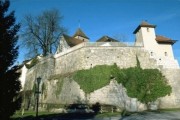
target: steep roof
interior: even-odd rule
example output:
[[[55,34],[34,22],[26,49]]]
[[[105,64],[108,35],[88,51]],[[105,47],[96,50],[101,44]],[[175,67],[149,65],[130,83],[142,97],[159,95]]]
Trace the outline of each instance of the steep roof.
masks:
[[[77,45],[83,42],[82,40],[77,39],[73,37],[71,37],[67,35],[63,34],[63,36],[69,46],[72,47]]]
[[[119,41],[107,36],[104,36],[102,37],[95,42],[119,42]]]
[[[73,36],[74,37],[79,36],[89,39],[85,34],[79,27]]]
[[[142,27],[144,27],[155,28],[157,26],[155,25],[149,24],[148,22],[144,21],[142,21],[140,25],[134,30],[133,34],[136,34],[138,30]]]
[[[173,40],[169,38],[163,36],[157,35],[156,34],[156,38],[155,38],[158,43],[164,43],[169,44],[173,44],[177,41],[175,40]]]

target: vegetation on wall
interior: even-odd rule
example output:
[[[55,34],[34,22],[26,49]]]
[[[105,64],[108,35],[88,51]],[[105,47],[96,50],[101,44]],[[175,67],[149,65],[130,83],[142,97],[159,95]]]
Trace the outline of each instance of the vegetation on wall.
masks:
[[[119,69],[119,73],[117,70],[118,70],[117,68],[115,72],[114,70],[115,76],[117,81],[123,85],[127,90],[127,95],[132,98],[137,98],[141,103],[145,103],[148,106],[149,103],[157,100],[158,98],[163,97],[170,94],[172,91],[172,89],[170,85],[168,85],[167,80],[158,69],[142,69],[139,61],[137,57],[137,65],[138,66],[125,69]]]
[[[107,66],[109,65],[100,65],[96,66],[90,69],[86,70],[80,70],[74,73],[73,75],[73,79],[80,85],[81,89],[83,89],[85,93],[90,93],[109,84],[109,83],[111,79],[112,73],[113,68],[114,70],[115,65]]]
[[[137,98],[138,100],[139,101],[148,105],[149,103],[157,100],[158,98],[163,97],[171,93],[172,92],[171,88],[172,89],[170,85],[168,85],[167,80],[158,69],[142,69],[139,61],[137,57],[137,66],[124,69],[120,69],[116,64],[110,66],[106,65],[99,65],[87,70],[80,70],[75,73],[73,77],[74,79],[86,93],[89,93],[108,85],[111,79],[114,78],[125,87],[127,91],[127,95],[132,98]]]

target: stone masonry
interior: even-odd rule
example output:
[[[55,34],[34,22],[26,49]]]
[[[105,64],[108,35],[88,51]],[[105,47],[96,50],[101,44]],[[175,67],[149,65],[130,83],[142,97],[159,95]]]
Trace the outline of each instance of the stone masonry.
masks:
[[[94,103],[98,102],[104,104],[113,105],[121,107],[124,105],[128,108],[133,111],[138,110],[145,109],[144,106],[134,99],[129,98],[125,93],[125,89],[120,85],[116,83],[113,79],[110,84],[106,86],[87,95],[84,92],[76,82],[71,78],[67,77],[63,79],[61,92],[57,94],[56,92],[58,88],[57,83],[59,79],[51,78],[51,76],[56,75],[63,75],[74,72],[74,71],[84,69],[88,69],[97,65],[111,65],[115,63],[121,68],[126,68],[136,66],[136,55],[140,62],[142,68],[156,68],[162,71],[162,72],[168,80],[168,83],[173,87],[173,93],[169,96],[164,97],[159,100],[160,108],[175,108],[180,107],[180,91],[179,87],[180,83],[180,69],[166,69],[161,66],[157,65],[156,60],[150,57],[149,53],[141,47],[133,47],[129,46],[123,47],[101,46],[87,46],[81,45],[81,46],[67,52],[60,54],[61,55],[50,56],[41,59],[39,63],[27,71],[25,86],[25,90],[33,90],[34,81],[39,75],[42,79],[41,87],[43,83],[46,85],[46,91],[42,94],[40,98],[43,103],[69,104],[80,102],[84,103],[86,102],[90,103]],[[124,100],[126,103],[124,104]]]

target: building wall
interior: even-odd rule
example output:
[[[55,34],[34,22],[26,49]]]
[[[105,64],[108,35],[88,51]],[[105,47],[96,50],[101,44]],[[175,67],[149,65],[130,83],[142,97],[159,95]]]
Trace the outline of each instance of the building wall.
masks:
[[[136,34],[136,43],[141,42],[143,42],[144,48],[157,57],[163,57],[165,56],[165,52],[167,52],[168,58],[173,59],[174,59],[173,51],[172,48],[171,44],[161,44],[157,43],[155,39],[156,37],[155,33],[155,29],[154,28],[142,27],[141,27],[139,31]]]
[[[46,80],[52,75],[54,74],[54,68],[55,64],[53,56],[49,55],[51,56],[48,56],[39,60],[41,61],[33,67],[29,69],[28,70],[26,76],[26,81],[24,87],[25,90],[32,90],[37,78],[40,77],[41,77],[41,84]]]
[[[158,51],[158,55],[164,57],[172,59],[174,59],[173,50],[172,51],[172,46],[168,44],[158,44],[158,49],[159,47]],[[166,54],[167,52],[167,56]],[[166,53],[165,54],[165,52],[166,52]]]
[[[23,67],[21,69],[22,72],[20,78],[19,79],[21,82],[22,89],[23,91],[24,87],[26,79],[26,75],[28,70],[24,64]]]
[[[115,63],[121,68],[126,68],[136,66],[136,55],[140,62],[142,68],[156,68],[160,69],[167,78],[168,78],[169,82],[173,89],[173,93],[169,96],[162,98],[160,102],[160,107],[165,108],[175,108],[180,107],[179,97],[180,92],[178,88],[180,83],[180,69],[163,69],[162,66],[157,65],[157,61],[153,58],[151,58],[149,52],[142,47],[130,47],[96,46],[85,46],[82,44],[76,47],[54,56],[50,56],[42,59],[38,64],[27,71],[26,77],[25,90],[32,90],[34,84],[37,77],[41,76],[43,84],[43,81],[46,85],[46,94],[41,95],[40,101],[44,103],[61,104],[71,104],[77,102],[84,102],[88,101],[90,103],[100,102],[100,103],[120,106],[120,104],[114,104],[119,101],[123,102],[121,94],[117,90],[123,93],[124,90],[121,85],[118,85],[115,81],[106,86],[91,93],[87,95],[84,92],[76,82],[71,78],[67,77],[63,79],[63,84],[61,92],[57,95],[58,84],[57,86],[58,79],[51,78],[52,74],[53,75],[61,74],[60,75],[69,73],[73,72],[77,70],[86,69],[93,67],[97,65],[111,65]],[[127,102],[126,107],[132,111],[137,110],[142,110],[146,108],[137,101],[138,100],[128,98],[126,94],[125,97]],[[98,99],[102,97],[104,99]],[[101,95],[101,97],[98,96]]]
[[[90,41],[86,38],[79,36],[74,37],[76,38],[86,42],[88,42]]]
[[[89,94],[85,94],[85,93],[80,87],[72,78],[67,77],[63,79],[64,83],[61,92],[57,95],[56,93],[57,87],[58,89],[57,82],[59,80],[53,79],[46,82],[47,90],[47,95],[46,99],[44,99],[43,103],[67,104],[78,103],[80,102],[85,103],[94,104],[98,102],[101,104],[104,104],[116,106],[121,108],[126,107],[126,109],[130,110],[131,111],[141,111],[146,109],[145,105],[137,101],[137,99],[133,98],[129,98],[126,93],[126,89],[120,84],[117,83],[116,80],[111,80],[111,82],[107,85]],[[157,100],[156,103],[157,103],[159,108],[180,108],[180,96],[179,98],[180,91],[179,87],[180,81],[180,76],[179,78],[180,71],[179,69],[175,70],[171,69],[161,69],[162,72],[168,80],[168,82],[172,87],[172,92],[171,94]]]
[[[98,47],[82,47],[72,52],[71,52],[55,57],[55,65],[56,63],[55,70],[55,74],[62,74],[74,72],[74,71],[82,69],[87,69],[93,67],[97,65],[111,65],[115,63],[121,68],[125,68],[132,67],[136,65],[136,55],[137,55],[141,63],[141,66],[144,68],[156,68],[156,62],[155,60],[150,58],[148,52],[140,47],[120,47],[104,46],[100,46]]]
[[[56,52],[56,54],[63,52],[69,49],[70,47],[67,43],[64,37],[63,36],[60,38],[60,42]]]
[[[161,108],[180,108],[180,87],[179,89],[180,81],[180,69],[163,69],[161,70],[163,74],[164,76],[165,74],[166,79],[167,77],[168,82],[172,87],[172,91],[171,95],[167,95],[167,96],[160,99],[160,104]]]

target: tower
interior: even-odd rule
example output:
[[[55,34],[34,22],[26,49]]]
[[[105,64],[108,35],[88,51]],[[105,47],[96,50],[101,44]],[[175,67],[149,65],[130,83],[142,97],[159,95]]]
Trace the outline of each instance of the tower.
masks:
[[[135,42],[135,46],[138,46],[139,44],[143,45],[144,49],[148,51],[149,52],[151,57],[155,58],[157,60],[157,64],[162,65],[164,65],[164,67],[171,68],[179,68],[179,66],[177,60],[174,59],[174,56],[172,46],[176,41],[169,38],[165,37],[161,35],[156,35],[155,31],[156,25],[153,25],[148,23],[144,21],[135,29],[136,30],[132,33],[135,34],[136,39]]]
[[[157,42],[155,40],[156,37],[155,32],[156,25],[152,25],[144,21],[142,22],[141,23],[138,27],[137,27],[133,33],[133,35],[134,33],[136,38],[135,45],[139,45],[139,44],[143,45],[145,49],[150,51],[153,52],[154,52],[154,51],[157,47]]]
[[[89,39],[85,34],[79,27],[73,36],[75,38],[83,41],[84,42],[88,42],[89,40]]]

